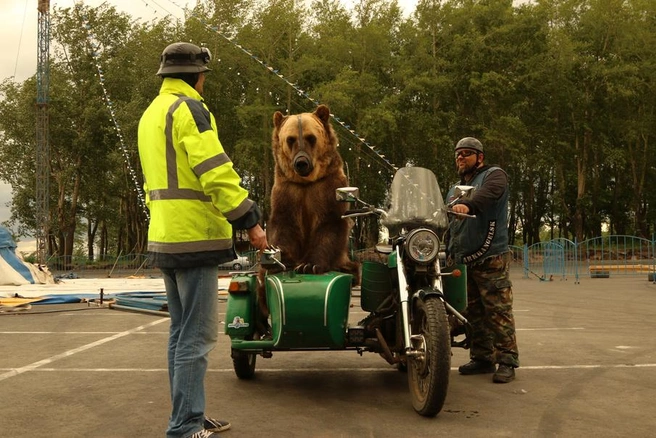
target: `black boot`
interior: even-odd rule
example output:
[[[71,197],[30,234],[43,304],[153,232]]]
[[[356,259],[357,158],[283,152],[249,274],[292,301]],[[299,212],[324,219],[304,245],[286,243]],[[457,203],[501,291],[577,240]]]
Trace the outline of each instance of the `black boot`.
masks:
[[[482,361],[473,359],[468,363],[459,367],[460,374],[464,375],[487,374],[495,372],[495,366],[493,362]]]
[[[503,364],[499,364],[499,366],[497,370],[493,376],[493,382],[498,383],[507,383],[513,381],[515,378],[515,374],[514,367],[510,365]]]

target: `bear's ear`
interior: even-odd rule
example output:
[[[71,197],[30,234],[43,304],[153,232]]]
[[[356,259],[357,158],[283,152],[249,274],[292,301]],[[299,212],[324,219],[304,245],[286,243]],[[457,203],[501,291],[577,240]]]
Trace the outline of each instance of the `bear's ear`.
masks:
[[[323,104],[322,104],[317,107],[317,108],[314,113],[322,122],[324,125],[327,124],[330,118],[330,112],[329,107]]]
[[[285,118],[285,117],[280,111],[276,111],[273,116],[273,123],[275,127],[279,129],[283,122]]]

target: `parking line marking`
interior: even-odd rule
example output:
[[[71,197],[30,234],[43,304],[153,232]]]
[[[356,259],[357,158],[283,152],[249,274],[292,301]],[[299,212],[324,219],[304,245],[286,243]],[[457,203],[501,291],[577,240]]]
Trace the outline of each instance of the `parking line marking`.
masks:
[[[380,368],[373,367],[363,368],[350,368],[343,367],[339,368],[269,368],[257,369],[255,373],[280,373],[284,372],[295,373],[306,373],[347,372],[372,372],[391,371],[399,373],[397,369],[392,367]],[[519,370],[565,370],[588,369],[611,369],[634,368],[656,368],[656,363],[648,363],[644,364],[626,364],[604,365],[600,364],[588,365],[566,365],[522,366]],[[86,368],[46,368],[30,369],[29,371],[50,372],[81,372],[85,373],[94,372],[142,372],[146,373],[159,372],[169,372],[164,368],[94,368],[90,369]],[[234,372],[234,368],[221,368],[217,369],[207,369],[207,373],[217,373]],[[451,371],[457,371],[458,367],[451,367]],[[0,371],[11,370],[0,368]]]
[[[589,365],[556,365],[534,366],[521,366],[520,369],[535,370],[548,370],[553,369],[557,370],[564,369],[601,369],[624,368],[647,368],[656,367],[656,363],[648,363],[646,364],[625,364],[605,365],[601,364]]]
[[[78,353],[103,344],[140,331],[144,329],[161,323],[165,321],[169,321],[169,318],[163,318],[147,324],[125,331],[113,335],[108,337],[74,349],[65,352],[20,368],[13,369],[0,375],[0,381],[19,375],[26,372],[31,371],[43,366],[54,362],[60,359],[68,357]]]
[[[0,331],[0,335],[21,334],[45,335],[46,334],[81,334],[85,335],[100,334],[119,334],[124,332],[106,331],[64,331],[60,332],[52,331]],[[544,328],[517,328],[516,331],[552,331],[575,330],[586,330],[582,327],[546,327]],[[140,331],[132,334],[140,334],[144,335],[153,334],[168,334],[168,331]],[[224,320],[219,323],[225,324]]]
[[[0,332],[0,334],[118,334],[123,332],[111,331],[64,331],[60,332],[52,331],[6,331],[4,332]],[[149,331],[147,332],[143,331],[132,333],[133,334],[169,334],[169,331]]]
[[[550,328],[546,327],[548,328],[517,328],[516,331],[552,331],[571,330],[585,330],[585,328],[581,327],[562,327]]]

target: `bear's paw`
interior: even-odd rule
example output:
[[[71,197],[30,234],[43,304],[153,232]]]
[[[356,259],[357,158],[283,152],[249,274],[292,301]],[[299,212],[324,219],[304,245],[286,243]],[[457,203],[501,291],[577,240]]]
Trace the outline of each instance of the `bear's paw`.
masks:
[[[311,263],[304,263],[296,266],[295,271],[305,274],[315,274],[317,275],[326,273],[329,269],[327,267],[319,265],[315,265]]]

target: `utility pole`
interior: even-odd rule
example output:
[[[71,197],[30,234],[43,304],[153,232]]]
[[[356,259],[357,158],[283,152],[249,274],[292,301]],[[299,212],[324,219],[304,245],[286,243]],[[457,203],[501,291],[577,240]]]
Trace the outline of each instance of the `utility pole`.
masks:
[[[47,255],[47,246],[49,231],[49,174],[50,158],[48,105],[49,99],[49,53],[50,31],[50,0],[38,0],[37,78],[36,125],[35,171],[36,181],[35,196],[36,218],[36,246],[38,263],[45,264]]]

